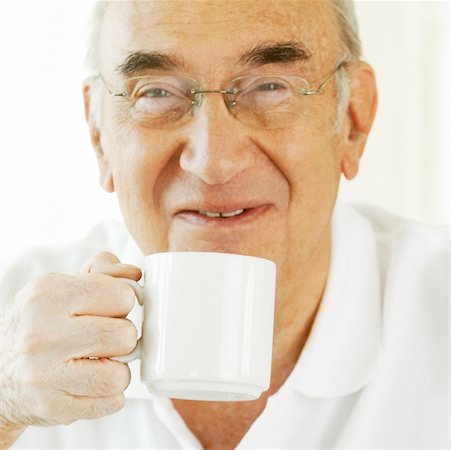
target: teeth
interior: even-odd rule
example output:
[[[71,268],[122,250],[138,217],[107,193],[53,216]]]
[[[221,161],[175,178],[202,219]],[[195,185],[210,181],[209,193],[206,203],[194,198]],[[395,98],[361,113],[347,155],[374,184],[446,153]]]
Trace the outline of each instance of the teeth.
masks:
[[[220,217],[221,214],[219,213],[210,212],[206,211],[205,214],[206,215],[209,217],[211,217],[215,218]]]
[[[240,209],[235,211],[227,213],[217,212],[202,211],[198,211],[200,214],[205,215],[208,217],[215,218],[221,217],[226,218],[228,218],[242,214],[244,211],[244,209]]]
[[[221,216],[227,218],[239,215],[239,214],[243,213],[244,210],[242,209],[241,209],[228,213],[221,213]]]

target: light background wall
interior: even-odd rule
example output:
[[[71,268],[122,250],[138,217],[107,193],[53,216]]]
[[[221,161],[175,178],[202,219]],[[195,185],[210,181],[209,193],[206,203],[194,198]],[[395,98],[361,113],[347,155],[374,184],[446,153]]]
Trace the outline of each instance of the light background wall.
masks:
[[[0,2],[0,75],[1,97],[0,115],[0,199],[1,205],[0,256],[11,255],[30,245],[63,242],[81,237],[95,223],[105,218],[121,219],[115,196],[104,193],[98,185],[96,164],[84,119],[81,91],[85,42],[86,23],[92,1],[82,1],[16,1]],[[348,200],[375,204],[396,213],[413,219],[435,224],[449,222],[449,3],[429,1],[357,1],[356,6],[365,58],[375,67],[378,78],[380,97],[379,110],[357,178],[350,183],[343,180],[340,195]]]

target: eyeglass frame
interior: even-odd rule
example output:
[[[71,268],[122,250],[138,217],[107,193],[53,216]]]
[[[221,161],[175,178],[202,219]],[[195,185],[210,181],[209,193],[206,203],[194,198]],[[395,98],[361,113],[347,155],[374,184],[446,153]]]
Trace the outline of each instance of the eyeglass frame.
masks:
[[[318,86],[316,89],[305,89],[303,88],[293,91],[301,95],[306,96],[314,95],[322,92],[326,85],[338,71],[349,63],[354,61],[347,56],[340,59],[336,66]],[[203,94],[210,93],[217,93],[223,95],[234,95],[239,92],[238,88],[231,88],[227,89],[191,89],[189,93],[195,97],[191,100],[192,106],[197,108],[202,104]],[[131,97],[131,94],[125,91],[119,92],[115,92],[112,90],[102,74],[99,72],[91,76],[94,78],[100,78],[102,81],[105,88],[109,94],[115,97]],[[256,79],[258,77],[270,78],[272,77],[283,78],[283,75],[273,75],[255,75]],[[127,81],[147,78],[150,75],[143,75],[128,79]],[[194,84],[199,84],[196,80],[185,76],[180,77],[190,81]],[[238,80],[249,76],[250,75],[237,77],[230,81],[230,85]],[[236,101],[227,100],[226,103],[231,107],[236,106]],[[303,79],[306,83],[308,87],[309,85],[308,81],[301,77],[297,77],[295,78]]]

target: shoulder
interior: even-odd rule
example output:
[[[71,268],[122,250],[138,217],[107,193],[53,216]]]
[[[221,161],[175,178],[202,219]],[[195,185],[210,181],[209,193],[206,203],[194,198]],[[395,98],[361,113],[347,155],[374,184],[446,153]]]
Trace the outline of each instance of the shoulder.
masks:
[[[449,230],[447,226],[432,226],[405,219],[375,207],[363,205],[352,205],[355,211],[367,220],[372,227],[378,261],[382,303],[384,341],[392,347],[399,347],[408,353],[407,349],[416,349],[418,358],[422,354],[425,363],[442,365],[447,358],[448,349],[449,315]]]
[[[29,280],[45,273],[55,272],[64,273],[76,273],[87,259],[98,252],[107,251],[121,256],[130,239],[129,234],[123,224],[113,221],[103,221],[94,226],[83,238],[63,245],[53,246],[38,246],[28,249],[13,257],[2,261],[1,279],[2,285],[2,297],[4,298],[20,290]]]
[[[354,204],[349,206],[368,222],[372,228],[378,255],[382,278],[387,282],[392,281],[396,278],[409,284],[418,281],[440,281],[447,285],[447,275],[449,244],[449,230],[447,226],[441,226],[429,225],[403,218],[374,206],[359,204]],[[419,279],[413,276],[422,274]]]

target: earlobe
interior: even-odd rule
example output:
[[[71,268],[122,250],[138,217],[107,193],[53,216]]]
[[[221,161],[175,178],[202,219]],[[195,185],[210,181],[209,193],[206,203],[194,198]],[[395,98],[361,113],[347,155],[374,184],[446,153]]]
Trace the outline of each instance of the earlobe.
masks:
[[[109,164],[109,162],[102,148],[101,130],[100,129],[93,111],[92,103],[93,91],[92,78],[88,78],[83,84],[83,94],[85,115],[85,119],[89,128],[91,143],[92,147],[96,155],[99,171],[99,181],[102,188],[106,191],[110,193],[114,192],[114,185],[113,178]]]
[[[349,180],[353,179],[357,174],[359,169],[359,158],[350,158],[346,155],[342,158],[341,163],[341,171],[345,177]]]
[[[367,138],[374,120],[377,104],[377,88],[374,73],[371,67],[366,62],[360,62],[351,63],[348,68],[349,90],[349,97],[345,120],[342,129],[343,149],[340,162],[340,169],[346,178],[350,180],[356,176],[358,172],[360,159],[363,153]]]
[[[101,186],[105,191],[109,193],[113,193],[115,191],[113,179],[112,175],[110,170],[104,170],[100,169],[99,180]],[[99,163],[99,169],[100,167],[100,161]]]

